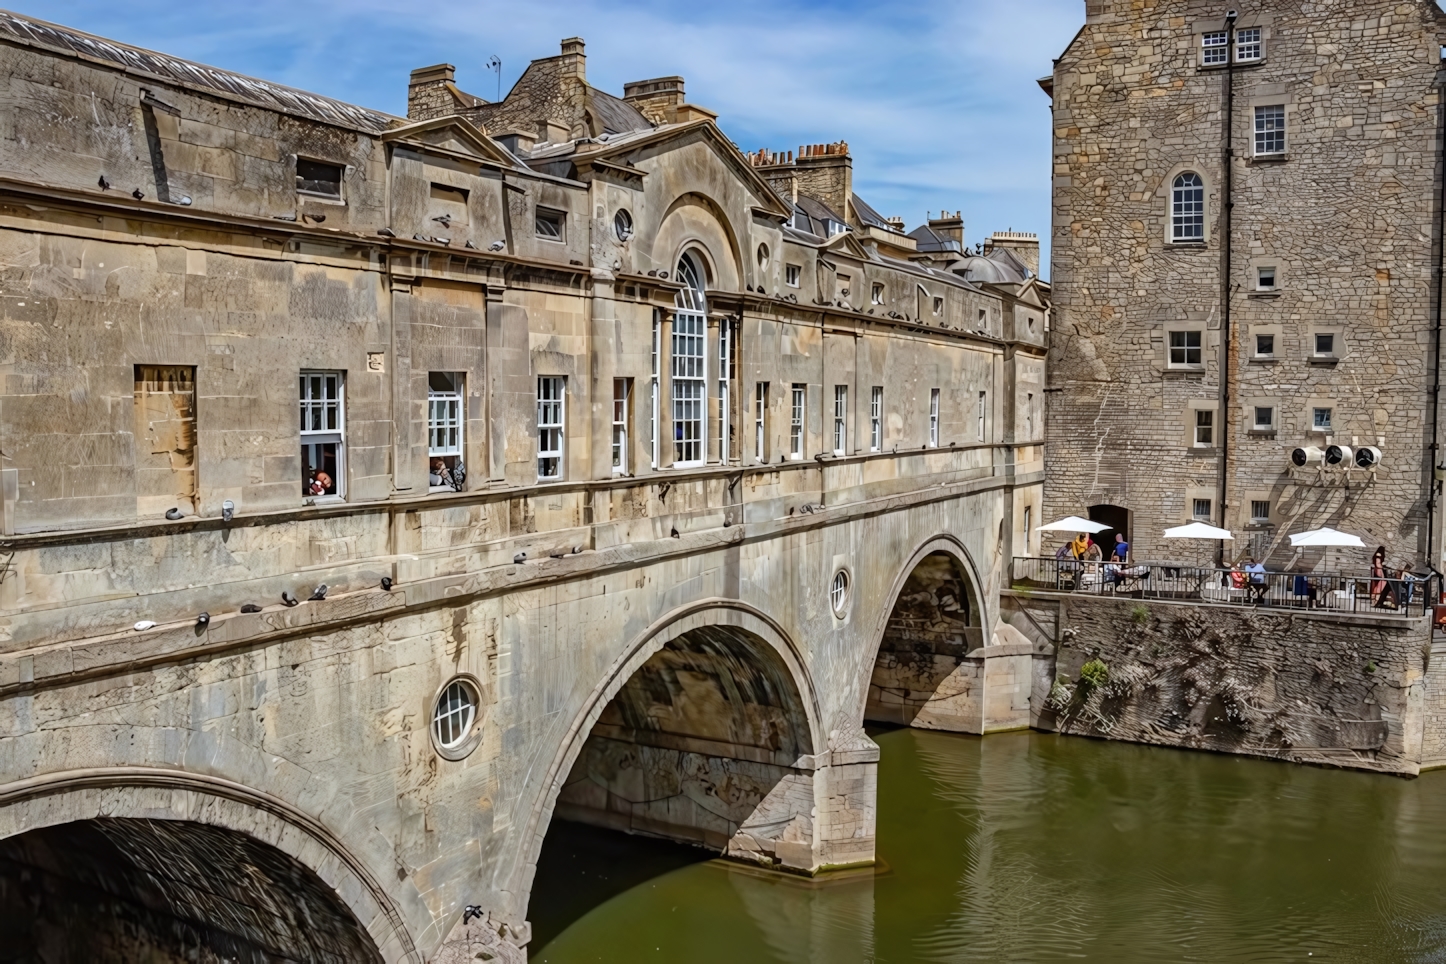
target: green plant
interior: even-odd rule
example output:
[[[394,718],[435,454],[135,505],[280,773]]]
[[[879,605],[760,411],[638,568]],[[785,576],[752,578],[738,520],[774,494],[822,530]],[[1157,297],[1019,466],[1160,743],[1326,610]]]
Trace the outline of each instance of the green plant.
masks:
[[[1109,680],[1109,667],[1098,658],[1094,658],[1084,664],[1080,670],[1080,682],[1094,688],[1103,687]]]
[[[1368,661],[1368,662],[1365,668],[1368,673],[1375,673],[1378,668],[1374,661]]]
[[[1148,623],[1150,614],[1148,608],[1144,605],[1136,605],[1131,610],[1131,619],[1136,625],[1143,626]]]

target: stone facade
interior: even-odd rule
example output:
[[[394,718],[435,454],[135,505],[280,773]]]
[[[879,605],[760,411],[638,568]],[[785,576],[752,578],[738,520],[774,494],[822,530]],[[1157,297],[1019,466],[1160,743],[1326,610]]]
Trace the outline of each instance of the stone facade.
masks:
[[[220,851],[318,883],[307,913],[332,915],[338,957],[361,939],[384,961],[522,960],[534,864],[553,812],[686,840],[798,874],[873,860],[877,749],[862,731],[877,653],[904,585],[921,561],[947,555],[969,599],[963,632],[986,687],[952,725],[1022,716],[1014,637],[997,625],[1002,563],[1031,545],[1025,518],[1039,518],[1042,448],[1030,407],[1042,389],[1047,287],[1021,274],[976,284],[941,255],[917,264],[854,224],[826,237],[774,188],[670,78],[629,86],[641,108],[585,85],[581,40],[533,66],[526,83],[497,106],[458,91],[445,64],[413,74],[413,118],[399,118],[0,13],[9,97],[0,118],[0,433],[0,838],[0,873],[46,873],[52,891],[145,871],[136,854],[159,841],[195,865]],[[179,894],[161,893],[138,938],[156,961],[178,960],[202,921]],[[109,868],[51,858],[46,827],[126,841]],[[240,890],[238,928],[267,910]],[[62,936],[75,909],[58,898],[49,919]],[[221,956],[249,946],[237,932],[212,949]]]
[[[1324,3],[1276,0],[1240,5],[1201,0],[1088,0],[1084,27],[1056,63],[1052,81],[1054,144],[1052,279],[1056,312],[1051,353],[1047,517],[1119,507],[1140,558],[1179,558],[1180,550],[1160,541],[1164,528],[1202,518],[1238,534],[1227,555],[1267,557],[1273,566],[1351,564],[1313,552],[1297,558],[1283,538],[1287,533],[1331,525],[1387,547],[1391,564],[1439,568],[1428,529],[1437,496],[1432,474],[1439,339],[1441,119],[1439,76],[1446,17],[1431,0]],[[1380,449],[1376,468],[1290,464],[1291,450],[1332,445]]]

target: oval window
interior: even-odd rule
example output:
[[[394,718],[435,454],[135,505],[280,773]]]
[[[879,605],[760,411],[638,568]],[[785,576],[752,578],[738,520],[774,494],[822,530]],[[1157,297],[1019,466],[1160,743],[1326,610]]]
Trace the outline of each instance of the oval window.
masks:
[[[479,702],[477,691],[465,680],[458,679],[449,684],[438,699],[433,712],[432,725],[434,739],[441,749],[448,750],[460,747],[471,733],[476,719]]]
[[[633,236],[634,230],[633,220],[627,209],[620,209],[615,213],[614,224],[615,233],[619,241],[626,242]]]
[[[767,269],[770,257],[769,247],[765,244],[760,244],[757,250],[757,260],[759,269]]]
[[[834,575],[830,590],[830,603],[835,614],[841,617],[844,613],[848,599],[849,583],[849,578],[846,570],[840,570]]]

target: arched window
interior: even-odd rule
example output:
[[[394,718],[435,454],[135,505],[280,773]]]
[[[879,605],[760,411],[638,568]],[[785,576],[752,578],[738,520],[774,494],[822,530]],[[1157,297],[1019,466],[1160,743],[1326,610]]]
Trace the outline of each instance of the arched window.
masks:
[[[685,286],[675,297],[676,311],[673,318],[671,380],[672,416],[675,447],[674,466],[700,465],[705,462],[706,356],[706,305],[702,280],[706,275],[693,253],[684,253],[677,266],[676,277]]]
[[[1204,185],[1199,175],[1193,172],[1183,172],[1174,179],[1172,193],[1172,221],[1171,240],[1175,242],[1197,242],[1204,241],[1205,204],[1204,199]]]

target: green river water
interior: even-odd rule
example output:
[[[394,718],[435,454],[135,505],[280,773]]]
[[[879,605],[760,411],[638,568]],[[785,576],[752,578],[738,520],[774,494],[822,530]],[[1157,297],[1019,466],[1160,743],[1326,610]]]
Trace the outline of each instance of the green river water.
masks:
[[[877,869],[815,883],[743,868],[675,845],[560,823],[549,831],[533,892],[531,960],[537,964],[597,962],[808,962],[812,964],[867,962],[1202,961],[1446,962],[1446,770],[1413,780],[1029,732],[983,738],[901,729],[873,734],[881,748]]]

